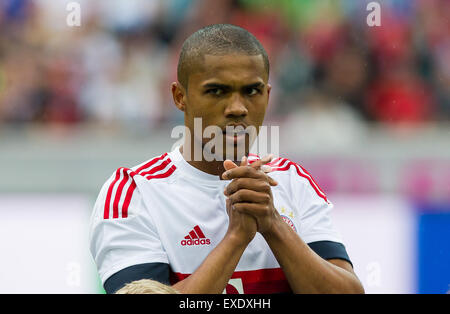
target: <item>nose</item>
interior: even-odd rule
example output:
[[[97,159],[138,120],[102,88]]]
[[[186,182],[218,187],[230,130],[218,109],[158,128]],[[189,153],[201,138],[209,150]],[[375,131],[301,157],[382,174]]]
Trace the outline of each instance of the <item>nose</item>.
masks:
[[[240,94],[236,93],[231,97],[230,102],[226,107],[224,113],[226,117],[236,117],[245,116],[249,113],[245,104],[245,100],[243,98]]]

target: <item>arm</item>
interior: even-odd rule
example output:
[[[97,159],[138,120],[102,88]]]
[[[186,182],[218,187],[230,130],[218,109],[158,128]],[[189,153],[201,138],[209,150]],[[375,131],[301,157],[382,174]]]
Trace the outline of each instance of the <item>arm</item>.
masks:
[[[173,285],[173,288],[183,293],[193,294],[210,293],[222,293],[233,273],[245,249],[255,235],[257,228],[255,219],[248,215],[232,211],[230,202],[228,200],[227,205],[227,209],[230,219],[228,230],[221,242],[211,252],[195,272],[185,279]]]
[[[191,294],[214,293],[222,293],[233,273],[244,251],[248,244],[233,235],[226,235],[218,245],[207,257],[195,272],[185,279],[173,285],[173,288],[183,293]]]
[[[90,249],[96,263],[106,291],[113,294],[127,283],[143,279],[154,279],[166,284],[169,284],[169,261],[160,239],[154,223],[143,204],[140,191],[135,189],[126,218],[104,218],[107,197],[116,176],[113,175],[103,187],[96,202],[91,220],[90,241]],[[222,293],[234,271],[236,266],[249,242],[254,238],[257,229],[256,221],[253,217],[237,212],[231,212],[229,201],[227,207],[229,218],[228,230],[222,240],[207,257],[195,272],[187,278],[175,284],[174,288],[182,293]],[[121,212],[120,206],[117,211]],[[110,198],[114,199],[114,195]]]
[[[225,192],[236,211],[250,215],[256,218],[258,226],[258,231],[262,234],[281,266],[294,293],[364,293],[363,288],[348,262],[336,259],[327,261],[323,259],[314,252],[308,246],[282,219],[273,205],[273,199],[268,176],[252,167],[239,167],[224,173],[224,177],[233,180],[228,186]]]
[[[325,260],[318,256],[283,220],[279,219],[271,226],[273,227],[262,235],[269,245],[276,258],[283,270],[294,293],[364,293],[364,290],[360,282],[354,273],[350,264],[346,261],[338,259]]]
[[[207,257],[204,261],[194,273],[185,279],[166,289],[170,293],[170,288],[179,293],[222,293],[235,269],[238,262],[245,249],[256,233],[256,222],[254,218],[240,213],[232,213],[231,221],[228,231],[222,240],[218,245]],[[112,294],[121,289],[125,289],[126,293],[160,293],[158,292],[153,292],[149,279],[157,280],[163,287],[169,284],[169,265],[166,263],[144,263],[125,268],[114,274],[105,281],[104,286],[106,292]],[[132,287],[125,288],[126,284],[132,282]]]
[[[180,293],[193,294],[216,293],[222,293],[234,271],[245,249],[256,233],[257,228],[255,219],[250,216],[236,212],[230,212],[230,203],[227,201],[227,209],[230,216],[230,223],[227,232],[222,240],[211,252],[195,272],[188,277],[170,287]],[[168,283],[169,279],[169,266],[165,263],[147,263],[145,264],[135,265],[122,270],[110,277],[105,283],[105,290],[109,293],[113,293],[123,287],[128,283],[133,282],[133,291],[139,291],[139,293],[151,293],[148,284],[148,280],[140,280],[143,279],[153,279],[163,283]]]
[[[231,209],[231,201],[229,198],[226,204],[227,212],[230,218],[229,226],[226,234],[223,239],[218,245],[207,257],[195,272],[187,278],[177,283],[172,287],[183,293],[222,293],[233,273],[244,251],[257,232],[257,224],[255,218],[249,215]],[[224,163],[225,170],[237,168],[237,165],[227,159]],[[258,167],[270,161],[270,157],[256,162],[254,167]],[[248,165],[245,157],[241,165]],[[271,180],[269,184],[276,185],[277,183]]]

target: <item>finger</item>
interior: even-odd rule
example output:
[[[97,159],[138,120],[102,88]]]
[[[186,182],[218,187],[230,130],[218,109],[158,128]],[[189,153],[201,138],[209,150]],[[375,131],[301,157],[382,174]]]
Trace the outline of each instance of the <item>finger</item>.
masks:
[[[225,170],[228,170],[233,169],[239,167],[233,161],[229,160],[225,160],[223,165],[224,165]],[[240,166],[247,166],[248,164],[248,160],[246,156],[243,156],[241,160]]]
[[[254,203],[250,203],[240,202],[242,203],[237,203],[233,204],[233,207],[235,211],[252,216],[256,218],[261,217],[263,217],[270,214],[271,212],[271,206],[267,204]]]
[[[241,162],[240,166],[247,166],[248,164],[248,158],[245,156],[243,156]]]
[[[224,172],[222,176],[224,179],[231,180],[237,178],[242,178],[244,177],[249,178],[262,179],[266,179],[267,176],[261,171],[258,170],[252,167],[239,167],[231,169],[230,169]]]
[[[272,171],[272,167],[266,164],[264,165],[262,165],[260,170],[264,172],[265,173],[270,173]]]
[[[232,202],[228,199],[226,199],[226,211],[228,215],[230,215],[231,203]]]
[[[269,173],[272,171],[272,167],[266,164],[273,160],[273,154],[270,154],[255,162],[251,165],[251,166],[256,169],[260,169],[264,174]],[[278,185],[278,182],[270,177],[268,175],[270,185],[274,186]]]
[[[268,177],[268,181],[271,186],[277,186],[278,184],[278,182],[272,178],[270,176],[266,175]]]
[[[257,160],[251,164],[251,167],[256,169],[260,169],[261,166],[266,164],[270,162],[273,158],[273,154],[269,154],[261,159]]]
[[[266,181],[268,181],[271,186],[275,186],[278,185],[277,181],[267,175],[263,172],[252,167],[236,167],[229,169],[222,174],[222,178],[226,180],[230,180],[238,178],[247,178],[262,179]]]
[[[254,162],[251,166],[253,168],[257,170],[260,166],[263,173],[271,172],[272,168],[271,167],[266,165],[266,163],[270,162],[273,158],[272,154],[269,155],[261,159]],[[222,174],[222,178],[226,180],[227,175],[228,175],[227,171],[233,169],[238,168],[238,167],[233,161],[229,160],[225,160],[224,163],[224,167],[226,171]],[[241,160],[241,162],[240,166],[247,166],[248,164],[248,158],[244,155]],[[278,183],[277,181],[268,176],[267,176],[269,182],[271,186],[275,186],[279,184]]]
[[[244,189],[240,189],[228,197],[232,205],[243,202],[246,203],[258,203],[267,204],[271,202],[271,195],[267,193],[253,191],[253,190]]]
[[[268,181],[250,178],[240,178],[232,180],[232,182],[225,187],[224,192],[225,195],[228,196],[234,193],[239,190],[244,189],[252,190],[257,192],[270,193],[271,193],[271,190],[270,185]]]
[[[265,164],[269,162],[273,159],[273,154],[270,154],[262,158],[263,165],[264,164]]]
[[[267,174],[271,172],[272,172],[272,167],[267,165],[263,165],[262,167],[261,165],[261,171],[265,173],[268,176],[270,185],[274,186],[278,185],[278,182],[269,176]]]

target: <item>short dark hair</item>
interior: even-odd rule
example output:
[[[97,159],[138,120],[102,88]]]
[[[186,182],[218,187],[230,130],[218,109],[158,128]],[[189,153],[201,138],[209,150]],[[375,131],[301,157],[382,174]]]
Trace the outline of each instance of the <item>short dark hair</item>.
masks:
[[[229,24],[214,24],[203,28],[190,35],[183,43],[178,63],[177,72],[178,81],[187,89],[189,75],[198,65],[198,61],[203,59],[204,55],[214,55],[219,56],[232,53],[241,53],[252,56],[257,55],[262,55],[266,72],[269,76],[269,63],[268,56],[264,48],[255,36],[243,28]]]

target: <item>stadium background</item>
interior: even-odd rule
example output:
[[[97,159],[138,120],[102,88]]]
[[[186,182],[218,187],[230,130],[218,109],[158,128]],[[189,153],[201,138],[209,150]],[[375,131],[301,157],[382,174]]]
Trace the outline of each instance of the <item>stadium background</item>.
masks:
[[[168,0],[160,1],[130,0],[76,1],[81,7],[81,26],[69,27],[66,22],[68,1],[34,0],[0,0],[0,218],[0,293],[103,293],[88,249],[88,221],[95,198],[103,183],[118,166],[132,166],[171,148],[175,140],[170,138],[172,128],[183,123],[182,116],[172,103],[168,84],[175,79],[177,54],[184,37],[205,25],[224,22],[239,25],[254,33],[267,49],[271,62],[270,82],[273,87],[266,123],[280,126],[280,150],[284,156],[300,163],[310,171],[335,205],[334,220],[342,234],[356,271],[368,293],[446,293],[450,288],[450,39],[450,1],[420,0],[377,1],[381,7],[381,26],[369,27],[366,22],[368,1],[259,0],[211,1]]]

